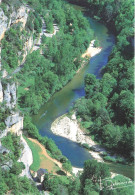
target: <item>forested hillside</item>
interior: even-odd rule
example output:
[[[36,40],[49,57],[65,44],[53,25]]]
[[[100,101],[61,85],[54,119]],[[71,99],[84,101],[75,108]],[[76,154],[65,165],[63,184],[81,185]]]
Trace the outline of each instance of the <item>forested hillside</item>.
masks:
[[[106,23],[109,28],[115,32],[116,36],[116,45],[113,50],[109,58],[108,64],[102,71],[103,76],[101,80],[97,80],[94,75],[87,75],[85,79],[85,88],[86,96],[82,99],[77,102],[75,106],[78,116],[82,118],[82,121],[89,131],[91,135],[94,135],[95,139],[109,149],[119,153],[133,161],[133,135],[134,137],[133,128],[133,63],[134,65],[133,56],[133,0],[125,1],[122,0],[118,1],[109,1],[109,2],[105,0],[101,2],[88,0],[81,2],[85,6],[87,6],[88,14],[93,15],[94,18],[102,22]],[[72,1],[77,3],[81,4],[80,1]]]
[[[90,28],[88,21],[83,17],[81,12],[75,10],[68,4],[61,1],[35,1],[24,1],[27,5],[30,10],[27,21],[26,26],[22,31],[20,23],[14,24],[10,30],[6,32],[4,39],[2,41],[2,61],[3,67],[9,72],[13,71],[18,66],[18,62],[22,60],[22,55],[20,55],[21,52],[24,53],[23,48],[24,42],[32,36],[33,36],[34,42],[39,39],[40,33],[42,33],[40,44],[40,46],[38,42],[39,49],[28,54],[25,61],[24,66],[20,72],[16,75],[19,85],[18,94],[20,107],[27,111],[35,114],[43,103],[47,102],[55,91],[57,91],[63,87],[73,76],[81,64],[81,54],[85,51],[93,37],[93,32]],[[59,31],[51,38],[45,36],[43,32],[44,30],[42,26],[45,21],[46,31],[51,33],[54,29],[54,24],[58,25]],[[4,8],[4,1],[2,5]]]

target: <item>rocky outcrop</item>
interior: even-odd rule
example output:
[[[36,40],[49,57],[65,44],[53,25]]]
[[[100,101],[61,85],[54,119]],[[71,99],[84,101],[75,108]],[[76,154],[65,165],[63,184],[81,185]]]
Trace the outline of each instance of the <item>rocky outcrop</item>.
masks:
[[[21,136],[21,143],[23,144],[24,148],[22,152],[21,156],[18,161],[21,162],[23,162],[25,166],[25,169],[23,169],[21,174],[19,175],[24,176],[26,176],[31,179],[32,179],[29,169],[30,166],[33,162],[33,157],[32,152],[24,138]]]
[[[16,11],[15,12],[14,8],[12,8],[13,12],[9,15],[9,21],[7,17],[8,16],[6,16],[1,8],[0,9],[0,41],[2,40],[6,31],[7,30],[12,26],[10,25],[20,22],[22,22],[22,30],[25,27],[27,20],[29,10],[30,9],[24,6],[22,6]],[[8,10],[8,7],[7,8]]]
[[[10,116],[9,115],[5,121],[6,126],[9,127],[10,127],[14,124],[18,122],[20,118],[19,113],[20,112],[16,113]]]
[[[8,25],[8,19],[5,15],[2,9],[0,7],[0,40],[3,39],[6,29],[7,31]]]
[[[18,135],[21,135],[22,134],[21,130],[23,129],[23,117],[19,117],[18,120],[18,122],[12,125],[9,129],[9,131]]]
[[[3,100],[3,91],[1,81],[0,82],[0,102],[4,101]]]
[[[82,144],[85,143],[90,143],[88,144],[92,145],[95,143],[91,140],[89,140],[88,136],[86,136],[84,132],[82,130],[77,122],[75,114],[73,114],[71,118],[71,119],[65,115],[64,115],[61,117],[60,117],[53,122],[51,128],[52,132],[63,137],[65,137],[75,142],[78,142]]]
[[[24,28],[26,24],[28,15],[27,12],[30,10],[24,6],[21,6],[17,11],[13,11],[10,16],[10,18],[8,26],[9,27],[13,24],[20,22],[22,22],[22,28]]]
[[[4,91],[4,100],[6,104],[6,107],[10,109],[13,109],[15,106],[17,101],[16,94],[16,88],[15,83],[11,84],[8,83],[6,89]]]
[[[2,153],[6,152],[4,153],[9,153],[10,151],[6,148],[3,146],[2,145],[0,140],[0,153],[4,154]]]
[[[21,116],[19,111],[16,111],[17,97],[16,93],[17,91],[16,84],[11,81],[11,77],[13,76],[9,76],[6,70],[2,70],[1,63],[1,44],[0,47],[0,70],[1,70],[2,74],[2,78],[0,82],[0,102],[2,103],[3,109],[4,110],[9,113],[7,117],[3,119],[5,123],[6,127],[5,129],[1,129],[0,132],[0,140],[7,135],[8,132],[11,132],[21,136],[21,143],[23,144],[24,148],[22,151],[21,158],[20,156],[19,162],[23,162],[26,168],[22,171],[21,176],[25,175],[29,178],[31,178],[30,171],[29,173],[29,168],[33,161],[33,158],[32,153],[28,145],[22,136],[23,122],[23,116]],[[0,41],[2,40],[7,29],[8,30],[14,24],[20,22],[22,23],[21,30],[25,27],[27,20],[29,9],[28,7],[22,6],[17,10],[16,11],[14,7],[10,8],[10,11],[12,8],[12,12],[9,16],[9,18],[6,17],[2,9],[0,7]],[[20,65],[24,62],[27,55],[31,50],[33,46],[33,37],[32,35],[29,37],[22,37],[24,36],[20,37],[26,41],[24,41],[23,52],[19,54],[23,56],[23,60],[19,62],[19,66]],[[8,159],[7,162],[5,160],[4,164],[0,164],[1,168],[6,170],[12,167],[12,161]],[[0,153],[7,152],[9,152],[1,145],[1,141],[0,143]]]
[[[24,52],[23,57],[23,61],[22,59],[21,64],[24,63],[24,62],[26,58],[26,57],[30,51],[33,47],[34,43],[33,38],[33,36],[30,36],[26,41],[24,44],[23,50]]]
[[[52,124],[51,129],[54,134],[64,137],[78,143],[84,144],[88,144],[90,146],[88,147],[93,147],[98,150],[97,152],[93,151],[89,151],[90,153],[97,161],[102,162],[103,162],[103,160],[100,155],[100,153],[105,152],[105,150],[106,149],[102,148],[91,139],[90,136],[86,135],[86,132],[85,132],[81,129],[79,124],[76,118],[76,116],[77,115],[73,114],[70,119],[68,116],[64,115],[56,119]]]
[[[6,136],[9,131],[14,133],[18,135],[20,135],[22,134],[21,130],[23,129],[23,116],[20,116],[20,113],[17,111],[15,111],[16,104],[17,102],[16,91],[16,87],[15,83],[9,84],[10,83],[4,84],[5,91],[4,89],[3,91],[3,85],[0,81],[0,102],[4,102],[5,109],[9,109],[9,115],[8,117],[4,119],[6,127],[6,129],[2,129],[0,133],[0,138]],[[3,99],[3,94],[4,94],[4,98]],[[4,90],[4,93],[3,92]]]
[[[9,129],[7,128],[2,131],[0,131],[0,139],[1,139],[6,136],[9,131]]]

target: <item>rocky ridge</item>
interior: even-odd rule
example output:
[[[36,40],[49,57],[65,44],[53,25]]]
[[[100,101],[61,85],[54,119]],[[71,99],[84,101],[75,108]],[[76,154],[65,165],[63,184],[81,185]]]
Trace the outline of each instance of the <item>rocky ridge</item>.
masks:
[[[30,178],[31,178],[29,171],[29,167],[32,163],[33,159],[31,150],[22,136],[23,122],[23,117],[17,108],[17,86],[15,82],[12,82],[12,75],[15,74],[21,70],[25,61],[26,57],[28,53],[38,49],[40,49],[41,39],[41,38],[43,34],[48,37],[51,37],[56,34],[56,32],[60,29],[58,29],[57,25],[54,25],[54,33],[52,34],[45,34],[45,32],[46,28],[44,28],[45,22],[43,22],[42,32],[39,34],[39,38],[37,38],[34,42],[33,35],[34,32],[30,32],[29,36],[23,37],[22,35],[21,39],[24,39],[23,50],[16,55],[20,56],[22,55],[22,60],[18,62],[18,67],[9,75],[7,71],[3,69],[2,70],[1,59],[1,40],[4,38],[5,32],[11,28],[13,24],[17,24],[17,23],[21,22],[21,30],[23,30],[24,29],[27,22],[28,16],[30,10],[29,6],[25,5],[27,6],[21,5],[17,10],[13,7],[10,7],[10,12],[12,8],[12,13],[10,13],[8,17],[7,17],[4,12],[0,7],[0,68],[2,75],[0,81],[0,109],[2,110],[6,110],[8,113],[8,117],[7,115],[4,119],[4,123],[6,127],[4,129],[0,129],[0,140],[7,135],[8,132],[12,132],[16,134],[21,136],[21,141],[24,147],[22,154],[19,160],[19,162],[23,162],[25,164],[25,168],[22,173],[21,176],[27,175],[26,176]],[[2,151],[2,145],[0,145],[0,151]],[[6,9],[9,9],[8,5]]]

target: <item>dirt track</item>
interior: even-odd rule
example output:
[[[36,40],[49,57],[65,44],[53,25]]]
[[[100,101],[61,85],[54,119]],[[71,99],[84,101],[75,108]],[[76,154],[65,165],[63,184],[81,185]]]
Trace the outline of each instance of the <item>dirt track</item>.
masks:
[[[41,154],[45,156],[47,158],[53,162],[58,165],[58,167],[69,176],[71,176],[71,174],[70,173],[66,173],[67,172],[63,169],[62,168],[62,163],[61,163],[55,159],[54,159],[48,155],[48,154],[44,146],[38,142],[38,140],[30,138],[27,138],[34,143],[35,143],[40,147],[42,151]]]

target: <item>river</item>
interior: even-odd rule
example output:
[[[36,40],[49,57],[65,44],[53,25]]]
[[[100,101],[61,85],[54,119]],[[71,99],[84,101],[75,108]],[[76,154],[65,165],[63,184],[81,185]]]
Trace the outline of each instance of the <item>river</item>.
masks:
[[[62,152],[71,162],[73,166],[81,168],[83,167],[84,161],[92,158],[88,151],[80,146],[80,145],[65,138],[58,136],[54,135],[50,130],[50,127],[53,121],[58,117],[69,111],[73,105],[75,101],[85,95],[84,86],[84,78],[87,73],[95,74],[98,79],[102,76],[100,74],[102,67],[106,65],[108,61],[108,58],[115,43],[115,38],[108,30],[104,25],[90,18],[88,18],[90,24],[92,29],[94,30],[95,37],[100,41],[100,47],[102,47],[102,51],[98,54],[90,59],[89,64],[83,68],[81,70],[78,74],[76,74],[72,80],[61,90],[52,96],[52,97],[49,102],[44,105],[39,111],[38,115],[33,116],[33,121],[39,130],[39,131],[42,136],[46,136],[53,139],[54,140],[56,144]],[[117,172],[117,168],[119,171],[119,173],[132,177],[132,170],[128,171],[128,175],[124,172],[124,168],[121,170],[111,163],[110,166],[111,170]]]

